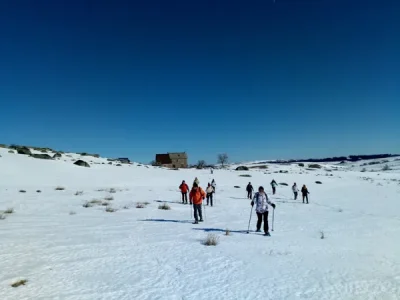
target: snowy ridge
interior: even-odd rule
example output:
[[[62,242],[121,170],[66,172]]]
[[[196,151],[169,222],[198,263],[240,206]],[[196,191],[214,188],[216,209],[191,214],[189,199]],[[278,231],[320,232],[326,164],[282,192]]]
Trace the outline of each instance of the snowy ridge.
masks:
[[[400,163],[395,158],[381,164],[360,166],[368,161],[345,164],[320,164],[322,168],[314,169],[293,164],[286,165],[266,164],[267,168],[235,172],[236,165],[232,165],[226,170],[215,170],[212,176],[209,170],[170,170],[137,164],[117,166],[108,164],[107,158],[83,157],[92,167],[86,168],[74,165],[72,159],[81,159],[80,154],[64,153],[60,160],[43,160],[17,154],[8,153],[9,149],[0,149],[0,215],[5,217],[0,223],[0,299],[12,300],[19,299],[118,300],[131,299],[300,299],[333,300],[400,299],[400,216]],[[253,233],[246,234],[251,207],[246,197],[245,186],[250,180],[256,189],[260,184],[265,187],[272,202],[276,203],[274,230],[270,238]],[[205,207],[205,222],[194,226],[191,206],[180,204],[179,184],[185,179],[190,186],[196,176],[203,188],[214,178],[217,184],[214,207]],[[310,192],[310,205],[302,204],[301,200],[293,200],[291,188],[294,181],[300,186],[306,184]],[[214,247],[203,246],[202,241],[210,233],[218,235],[220,243]],[[271,195],[269,183],[273,179],[288,186],[278,185],[277,195]],[[27,284],[14,288],[10,286],[20,279],[27,279]],[[172,210],[158,210],[160,203],[167,203]],[[253,212],[250,229],[254,231],[256,218]],[[376,171],[370,169],[382,169],[386,163],[392,170]],[[105,203],[116,211],[107,213]],[[138,202],[142,202],[145,208],[135,208]],[[225,236],[225,229],[230,229],[231,235]],[[13,214],[4,212],[13,207]],[[255,166],[249,163],[240,165]],[[90,207],[83,206],[91,202]]]

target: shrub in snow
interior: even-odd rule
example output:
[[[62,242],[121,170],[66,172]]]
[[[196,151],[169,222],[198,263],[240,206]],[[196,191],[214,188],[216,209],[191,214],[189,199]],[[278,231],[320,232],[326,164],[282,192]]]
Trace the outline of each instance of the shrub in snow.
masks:
[[[234,188],[240,188],[240,186],[234,186]]]
[[[83,191],[77,191],[75,194],[75,196],[78,196],[83,194]]]
[[[116,189],[112,188],[111,189],[110,188],[108,192],[111,193],[116,193]]]
[[[14,209],[13,208],[9,208],[7,209],[2,213],[6,214],[10,214],[14,213]]]
[[[219,237],[214,234],[209,234],[205,240],[203,242],[204,245],[209,246],[214,246],[218,245],[219,241]]]
[[[65,188],[60,186],[59,186],[55,188],[55,190],[60,191],[65,190]]]
[[[136,204],[136,208],[144,208],[147,206],[143,203],[139,202]]]
[[[12,154],[16,154],[15,153],[13,150],[9,150],[8,153]]]
[[[242,177],[252,177],[252,175],[248,174],[242,174],[238,176]]]
[[[109,213],[113,212],[116,212],[117,210],[109,206],[107,206],[108,207],[104,210],[107,212],[111,212]]]
[[[299,163],[298,166],[303,167],[305,166],[304,163]]]
[[[167,203],[163,203],[165,204],[159,205],[158,209],[165,210],[170,210],[171,209],[169,205]]]
[[[236,171],[247,171],[250,169],[246,166],[238,166],[236,169]]]
[[[88,202],[87,202],[83,204],[83,207],[86,208],[93,207],[93,204]]]
[[[77,213],[75,211],[71,211],[70,210],[69,215],[75,215]]]
[[[279,185],[285,186],[289,186],[288,185],[287,183],[279,183]]]
[[[18,154],[29,155],[31,155],[32,154],[29,148],[25,147],[19,147],[16,149]]]
[[[12,287],[16,288],[22,285],[25,285],[28,281],[26,279],[23,279],[19,280],[11,284],[11,288]]]
[[[318,184],[322,184],[322,182],[321,181],[317,181],[314,183]]]
[[[26,193],[26,191],[24,190],[19,190],[20,193]]]
[[[88,203],[95,204],[102,204],[102,201],[97,199],[94,199],[92,200]]]
[[[46,154],[32,154],[29,156],[37,159],[42,159],[53,160],[53,159],[50,155]]]
[[[228,236],[230,235],[230,230],[228,229],[225,230],[225,235]]]
[[[112,196],[107,196],[107,198],[106,196],[104,200],[109,201],[115,200],[114,199],[114,197]]]
[[[58,152],[54,154],[53,157],[54,158],[62,158],[62,154]]]
[[[325,238],[324,231],[320,231],[320,239],[324,239]]]
[[[41,193],[41,190],[38,190],[35,192],[40,193]]]
[[[318,169],[322,168],[322,166],[318,164],[310,164],[309,163],[308,168],[314,169]]]
[[[382,171],[388,171],[392,169],[386,164],[382,169]]]
[[[86,162],[82,160],[78,160],[74,162],[75,165],[85,167],[90,167],[90,165]]]

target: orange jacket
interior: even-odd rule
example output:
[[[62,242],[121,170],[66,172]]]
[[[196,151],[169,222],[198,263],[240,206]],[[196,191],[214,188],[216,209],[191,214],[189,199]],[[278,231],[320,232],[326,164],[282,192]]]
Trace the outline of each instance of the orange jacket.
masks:
[[[185,183],[184,183],[179,186],[181,187],[179,187],[182,193],[187,193],[188,189],[189,191],[189,186]]]
[[[200,188],[202,187],[198,187],[197,190],[192,189],[189,195],[190,201],[194,203],[192,204],[202,204],[202,200],[205,199],[206,195],[206,193]]]

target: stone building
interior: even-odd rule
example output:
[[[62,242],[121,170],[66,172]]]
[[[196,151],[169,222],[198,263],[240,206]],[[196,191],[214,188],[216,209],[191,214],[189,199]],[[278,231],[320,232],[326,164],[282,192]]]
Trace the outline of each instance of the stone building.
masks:
[[[156,164],[164,167],[171,168],[187,168],[188,166],[187,160],[188,158],[186,153],[185,152],[181,152],[179,153],[178,153],[156,154]]]

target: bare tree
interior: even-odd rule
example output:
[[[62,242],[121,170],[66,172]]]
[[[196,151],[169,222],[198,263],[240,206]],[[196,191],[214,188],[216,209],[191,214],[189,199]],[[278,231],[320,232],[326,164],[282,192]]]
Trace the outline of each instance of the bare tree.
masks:
[[[203,169],[206,165],[206,164],[205,160],[199,160],[197,164],[197,168],[199,169]]]
[[[222,165],[222,167],[226,166],[224,165],[228,163],[228,155],[225,153],[221,154],[218,155],[218,160],[217,158],[218,163]]]

